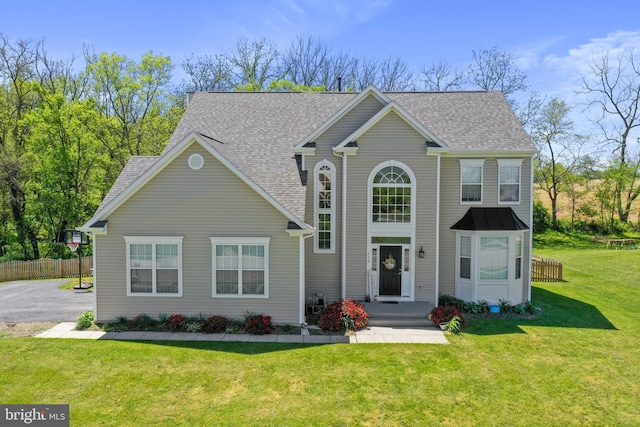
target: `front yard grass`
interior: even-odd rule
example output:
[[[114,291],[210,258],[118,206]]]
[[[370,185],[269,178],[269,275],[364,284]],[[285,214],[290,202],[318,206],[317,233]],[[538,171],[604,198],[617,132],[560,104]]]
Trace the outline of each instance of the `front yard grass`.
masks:
[[[335,344],[322,346],[260,343],[129,342],[37,339],[0,339],[0,403],[69,403],[72,425],[136,425],[349,426],[484,425],[535,426],[599,425],[632,426],[640,419],[640,372],[637,368],[640,345],[640,281],[638,274],[640,250],[566,249],[534,250],[537,255],[560,260],[564,265],[565,283],[535,283],[532,300],[544,311],[537,319],[498,319],[473,321],[461,335],[448,335],[450,345]]]

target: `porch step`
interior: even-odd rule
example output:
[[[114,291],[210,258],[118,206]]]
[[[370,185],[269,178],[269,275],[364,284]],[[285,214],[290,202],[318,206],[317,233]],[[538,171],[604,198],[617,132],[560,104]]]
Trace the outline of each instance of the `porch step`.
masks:
[[[374,317],[369,317],[368,322],[369,326],[404,327],[435,327],[435,324],[424,316],[419,317],[415,317],[399,316],[386,316],[382,317],[378,316]]]

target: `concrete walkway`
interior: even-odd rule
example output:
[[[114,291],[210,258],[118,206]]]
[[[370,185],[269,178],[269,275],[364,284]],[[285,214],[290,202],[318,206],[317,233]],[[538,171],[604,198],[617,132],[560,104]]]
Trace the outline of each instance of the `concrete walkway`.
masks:
[[[52,328],[37,335],[37,338],[97,339],[110,340],[134,340],[151,341],[155,340],[170,341],[213,341],[236,342],[265,342],[322,344],[345,343],[409,343],[432,344],[448,344],[448,341],[442,331],[431,328],[405,328],[371,327],[349,336],[327,335],[280,335],[276,334],[262,335],[238,334],[213,334],[178,332],[155,332],[133,331],[120,332],[80,331],[74,330],[76,324],[72,322],[62,322]]]

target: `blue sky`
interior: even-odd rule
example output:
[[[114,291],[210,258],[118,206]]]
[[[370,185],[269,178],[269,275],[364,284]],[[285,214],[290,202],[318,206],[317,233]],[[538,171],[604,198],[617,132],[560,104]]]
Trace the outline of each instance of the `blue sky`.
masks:
[[[571,103],[579,102],[574,92],[580,86],[579,74],[586,69],[590,60],[605,50],[613,51],[640,46],[640,3],[636,0],[603,1],[583,0],[492,1],[370,0],[274,0],[175,1],[27,0],[22,2],[2,0],[0,19],[0,33],[12,38],[44,39],[47,51],[55,58],[69,58],[74,54],[81,65],[83,45],[90,45],[97,51],[117,52],[137,60],[147,51],[170,56],[176,66],[175,73],[180,74],[180,63],[188,56],[230,52],[241,34],[253,38],[266,38],[281,47],[298,34],[314,35],[324,40],[334,49],[378,59],[400,56],[417,72],[420,68],[442,60],[457,68],[467,68],[473,50],[496,48],[513,52],[520,69],[528,75],[531,88],[547,96],[557,96]]]

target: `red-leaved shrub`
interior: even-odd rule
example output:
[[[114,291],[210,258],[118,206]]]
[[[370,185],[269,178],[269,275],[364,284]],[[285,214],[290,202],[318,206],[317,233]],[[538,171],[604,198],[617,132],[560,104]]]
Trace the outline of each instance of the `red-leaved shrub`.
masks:
[[[176,332],[181,331],[183,331],[185,327],[185,317],[181,315],[177,314],[178,315],[171,315],[167,320],[169,330]]]
[[[271,319],[271,316],[261,315],[252,315],[247,318],[245,322],[245,329],[248,334],[258,335],[271,334],[274,330]]]
[[[323,309],[318,320],[318,324],[322,329],[330,331],[338,331],[342,329],[357,330],[363,329],[367,325],[368,317],[363,305],[349,298],[344,300],[334,302]]]
[[[226,317],[222,316],[215,315],[208,318],[203,321],[202,330],[206,333],[221,333],[225,331],[229,323],[229,321]]]
[[[430,319],[437,325],[444,322],[449,322],[454,316],[458,316],[460,319],[460,321],[463,325],[466,324],[466,319],[462,314],[456,307],[452,306],[445,306],[443,307],[436,307],[432,309]]]

